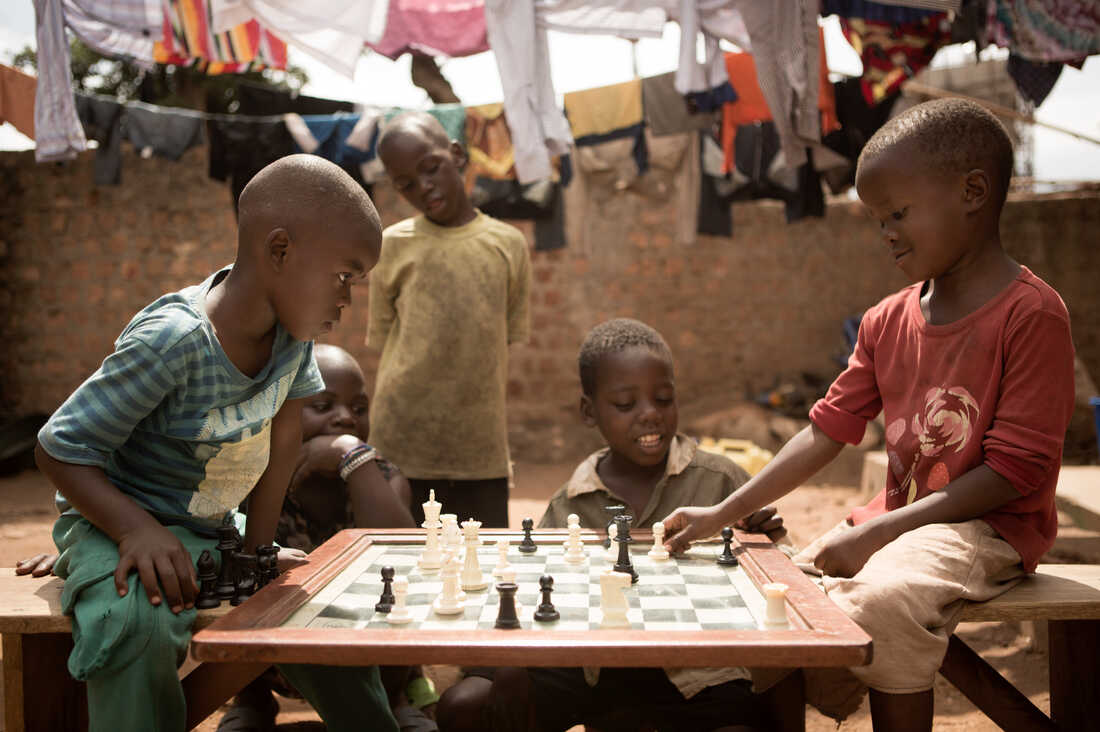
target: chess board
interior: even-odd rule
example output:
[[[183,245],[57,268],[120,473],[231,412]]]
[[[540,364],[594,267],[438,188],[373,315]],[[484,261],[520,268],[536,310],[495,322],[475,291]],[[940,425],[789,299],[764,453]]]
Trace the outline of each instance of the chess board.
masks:
[[[734,568],[716,564],[722,542],[698,544],[687,554],[659,564],[648,558],[652,533],[636,530],[631,555],[640,580],[625,591],[630,627],[602,628],[599,576],[613,564],[602,548],[604,533],[584,530],[581,535],[590,557],[583,565],[563,562],[564,529],[535,531],[536,553],[525,556],[516,550],[523,533],[509,530],[483,530],[479,561],[491,584],[484,590],[466,592],[466,605],[461,615],[440,616],[429,608],[442,586],[442,575],[415,569],[426,542],[423,530],[352,530],[342,531],[310,554],[307,562],[283,574],[233,610],[194,635],[190,654],[199,661],[248,663],[509,665],[516,666],[779,666],[788,667],[861,665],[870,661],[870,639],[764,536],[735,531],[734,552],[741,564]],[[510,541],[509,561],[517,576],[520,629],[495,629],[499,600],[490,575],[497,562],[496,541]],[[393,625],[373,609],[382,594],[381,567],[390,565],[410,582],[407,605],[413,621],[403,625]],[[766,602],[762,588],[773,581],[786,584],[786,626],[764,624]],[[533,612],[541,600],[537,579],[547,573],[555,579],[551,599],[562,618],[548,623],[533,621]]]
[[[764,608],[748,577],[740,567],[724,567],[715,563],[716,551],[714,545],[691,549],[691,553],[659,563],[646,556],[650,545],[632,545],[631,557],[640,580],[624,592],[629,608],[627,616],[633,629],[678,631],[763,629]],[[460,615],[438,615],[431,606],[443,587],[440,571],[422,571],[416,567],[423,547],[374,544],[324,589],[292,615],[284,625],[288,627],[345,628],[384,632],[399,627],[387,621],[387,614],[373,610],[383,590],[381,567],[391,566],[409,581],[407,604],[412,620],[408,626],[428,630],[470,631],[494,629],[500,599],[491,581],[486,589],[466,592],[465,608]],[[564,561],[562,545],[542,545],[534,554],[521,554],[513,543],[507,560],[515,572],[517,612],[523,629],[551,631],[600,629],[602,616],[599,576],[610,569],[618,552],[605,552],[599,544],[585,548],[590,556],[581,564],[570,564]],[[543,574],[554,578],[551,600],[561,617],[554,622],[535,622],[532,616],[541,599],[538,581]],[[483,544],[477,552],[482,573],[492,580],[491,572],[497,561],[497,549],[491,544]]]

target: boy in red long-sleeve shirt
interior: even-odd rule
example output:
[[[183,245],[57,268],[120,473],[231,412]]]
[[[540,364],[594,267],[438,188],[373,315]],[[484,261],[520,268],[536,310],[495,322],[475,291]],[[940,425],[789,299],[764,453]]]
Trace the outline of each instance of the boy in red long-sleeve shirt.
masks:
[[[925,103],[890,121],[868,143],[859,160],[856,183],[861,198],[881,226],[883,237],[897,265],[914,283],[866,312],[848,367],[810,412],[811,425],[793,438],[770,464],[741,489],[716,506],[679,509],[665,519],[669,547],[676,551],[792,491],[835,457],[844,443],[859,443],[867,422],[883,411],[889,462],[887,488],[867,505],[804,550],[803,556],[823,572],[826,592],[873,637],[874,662],[851,671],[871,689],[871,708],[875,729],[932,730],[932,685],[964,603],[994,598],[1032,570],[1054,541],[1057,525],[1054,501],[1064,436],[1073,406],[1073,347],[1067,310],[1056,291],[1003,252],[998,225],[1014,163],[1011,142],[998,120],[975,103],[952,99]]]

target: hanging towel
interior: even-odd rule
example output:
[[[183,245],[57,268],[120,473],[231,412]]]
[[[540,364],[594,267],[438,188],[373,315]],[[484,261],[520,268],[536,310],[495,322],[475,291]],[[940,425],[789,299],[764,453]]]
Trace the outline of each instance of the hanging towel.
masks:
[[[203,113],[192,110],[160,107],[139,102],[128,102],[124,109],[124,136],[143,156],[150,153],[176,162],[190,148],[203,144],[205,140],[204,130],[205,124]]]
[[[1023,97],[1038,108],[1052,90],[1061,74],[1064,64],[1060,62],[1034,62],[1022,57],[1015,53],[1010,53],[1007,64],[1008,73],[1013,78],[1018,90]]]
[[[118,184],[121,179],[121,143],[123,138],[121,124],[123,107],[116,100],[105,97],[76,93],[75,98],[76,108],[87,138],[98,142],[93,169],[93,180],[96,185]]]
[[[424,110],[439,121],[449,138],[465,145],[466,108],[460,104],[440,104]],[[411,111],[399,108],[391,108],[384,114],[384,122],[387,122],[403,112]]]
[[[564,106],[574,139],[578,145],[583,145],[586,138],[614,139],[614,135],[627,136],[631,133],[620,133],[641,124],[643,118],[642,83],[639,78],[627,82],[564,94]]]
[[[163,39],[155,44],[154,55],[157,63],[195,66],[208,74],[236,73],[266,68],[285,69],[287,60],[286,43],[254,20],[233,27],[222,32],[213,32],[212,6],[205,0],[164,0]]]

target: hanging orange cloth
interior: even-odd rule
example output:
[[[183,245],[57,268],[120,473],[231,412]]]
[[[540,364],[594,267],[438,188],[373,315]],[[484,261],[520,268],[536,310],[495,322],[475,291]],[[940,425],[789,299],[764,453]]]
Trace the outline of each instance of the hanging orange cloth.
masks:
[[[0,64],[0,123],[10,122],[19,132],[34,140],[34,108],[37,84],[37,79],[16,69]]]
[[[723,104],[722,123],[722,144],[724,155],[723,172],[728,173],[733,170],[734,144],[737,126],[771,120],[773,117],[758,83],[755,63],[750,53],[729,52],[724,55],[730,83],[737,92],[738,101]],[[819,28],[819,83],[817,107],[821,114],[821,135],[827,134],[840,128],[836,112],[833,87],[828,78],[823,32]]]

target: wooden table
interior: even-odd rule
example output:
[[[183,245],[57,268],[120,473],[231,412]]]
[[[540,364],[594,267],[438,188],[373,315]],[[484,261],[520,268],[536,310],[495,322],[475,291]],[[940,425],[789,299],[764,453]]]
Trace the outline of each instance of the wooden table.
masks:
[[[283,624],[372,547],[404,547],[408,554],[424,544],[423,530],[345,530],[311,553],[307,563],[288,571],[244,603],[199,632],[193,638],[191,655],[204,662],[261,663],[300,663],[342,665],[389,664],[436,664],[538,666],[692,666],[819,667],[863,665],[871,659],[871,640],[764,536],[737,532],[735,546],[751,594],[768,582],[787,584],[786,609],[789,627],[778,629],[759,627],[698,632],[646,629],[547,630],[540,628],[510,630],[484,629],[456,631],[393,625],[375,630],[289,627]],[[562,530],[541,530],[534,533],[539,553],[559,549],[567,533]],[[482,540],[520,542],[521,532],[508,530],[482,530]],[[603,541],[603,535],[586,529],[581,535],[588,547]],[[633,532],[639,548],[653,543],[649,531]],[[745,597],[747,603],[762,599]]]

